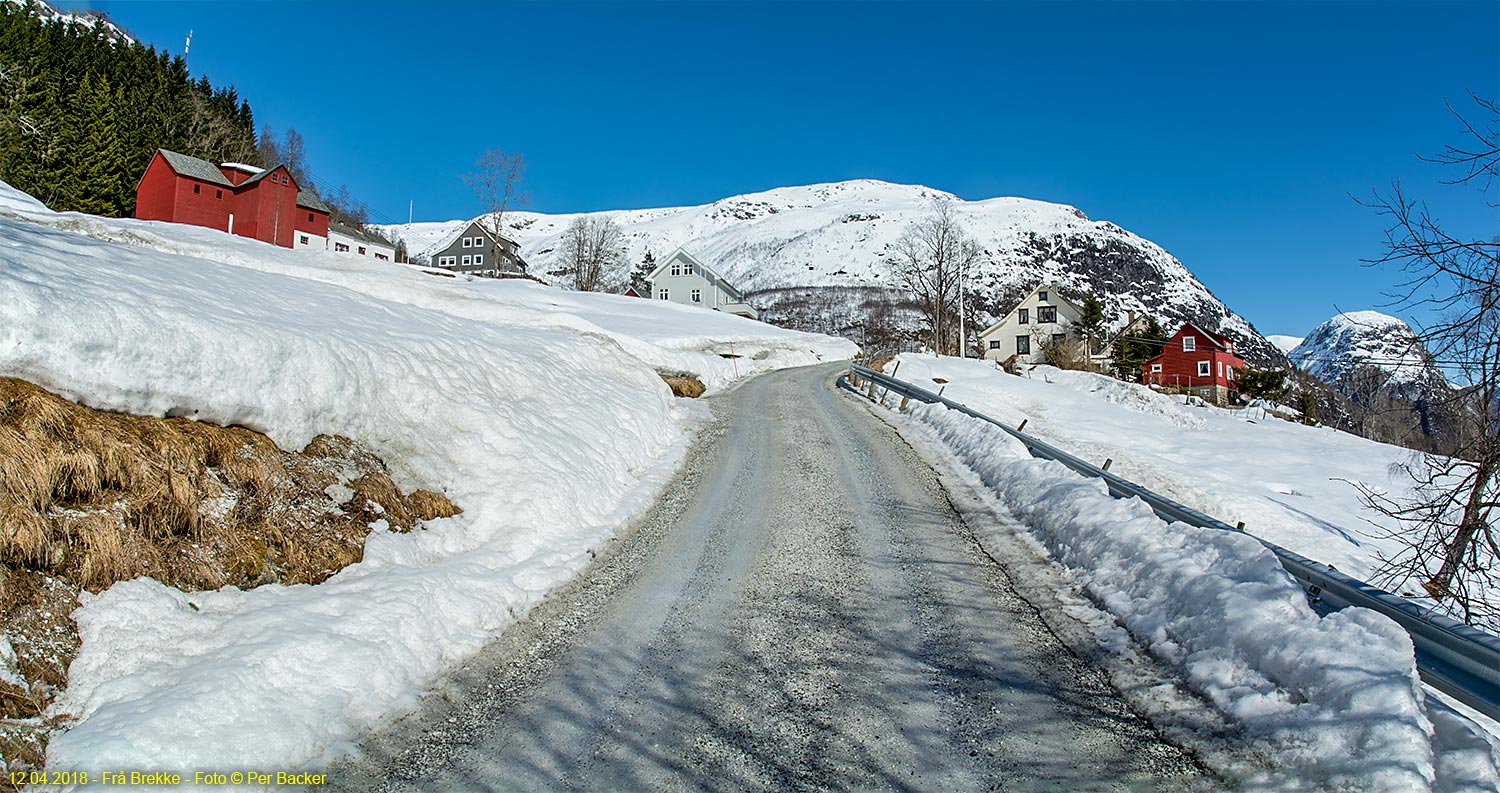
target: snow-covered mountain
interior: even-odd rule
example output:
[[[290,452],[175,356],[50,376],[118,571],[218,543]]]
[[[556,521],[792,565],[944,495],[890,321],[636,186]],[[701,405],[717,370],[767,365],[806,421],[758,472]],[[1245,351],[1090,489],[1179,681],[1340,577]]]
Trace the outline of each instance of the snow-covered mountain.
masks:
[[[1430,354],[1411,328],[1403,320],[1375,311],[1354,311],[1339,314],[1319,325],[1288,354],[1292,362],[1327,383],[1339,385],[1357,368],[1370,366],[1384,373],[1390,385],[1404,389],[1421,388],[1446,382],[1442,373],[1432,362]]]
[[[1305,337],[1301,337],[1284,335],[1278,335],[1272,334],[1264,338],[1283,352],[1288,354],[1303,342]]]
[[[41,21],[48,22],[59,20],[65,24],[71,23],[90,28],[102,26],[107,38],[127,43],[138,43],[124,29],[115,24],[106,16],[99,12],[70,12],[59,9],[42,0],[0,0],[0,4],[32,10]]]
[[[1235,338],[1246,357],[1257,364],[1284,363],[1285,355],[1215,297],[1181,262],[1159,246],[1112,223],[1092,220],[1075,207],[1020,198],[1004,197],[969,202],[933,188],[868,180],[780,188],[727,198],[700,206],[600,212],[625,229],[631,262],[640,262],[648,250],[659,259],[680,245],[719,270],[764,308],[778,290],[895,287],[883,261],[908,225],[930,214],[934,200],[950,200],[963,227],[985,250],[984,262],[972,279],[974,303],[985,319],[994,319],[1039,282],[1051,282],[1068,298],[1095,291],[1119,324],[1129,312],[1152,314],[1169,328],[1187,320]],[[546,214],[518,211],[507,213],[505,222],[535,275],[558,269],[558,239],[577,214]],[[403,239],[417,256],[456,232],[467,220],[380,226],[388,235]]]

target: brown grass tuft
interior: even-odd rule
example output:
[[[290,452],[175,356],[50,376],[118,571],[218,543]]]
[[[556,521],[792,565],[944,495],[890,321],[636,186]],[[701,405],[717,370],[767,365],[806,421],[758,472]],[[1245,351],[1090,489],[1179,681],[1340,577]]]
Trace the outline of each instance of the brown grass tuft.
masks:
[[[395,531],[412,531],[421,521],[459,514],[459,508],[441,494],[423,490],[402,494],[381,459],[350,438],[318,435],[301,453],[282,451],[269,438],[241,427],[224,428],[180,418],[139,417],[94,410],[68,401],[20,379],[0,378],[0,632],[15,643],[26,688],[0,685],[0,768],[34,768],[45,749],[48,726],[36,720],[65,684],[67,665],[77,648],[77,631],[70,618],[79,590],[101,591],[116,582],[146,575],[183,590],[320,582],[361,558],[371,523],[384,518]],[[340,504],[334,495],[354,493]]]
[[[706,386],[698,379],[690,375],[660,373],[659,376],[667,383],[675,397],[698,398],[705,392]]]

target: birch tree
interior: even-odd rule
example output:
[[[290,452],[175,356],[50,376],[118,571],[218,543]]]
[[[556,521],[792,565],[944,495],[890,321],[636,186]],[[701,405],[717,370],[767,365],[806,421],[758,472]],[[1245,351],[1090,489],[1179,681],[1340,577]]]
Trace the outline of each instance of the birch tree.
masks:
[[[477,221],[485,231],[497,240],[504,237],[504,215],[510,208],[527,204],[530,198],[520,189],[527,165],[524,156],[517,152],[507,152],[494,147],[485,151],[476,161],[476,170],[465,174],[463,178],[473,191],[484,213]]]
[[[981,248],[961,227],[951,200],[936,199],[933,203],[932,214],[911,224],[893,245],[887,263],[896,282],[911,293],[918,302],[932,330],[933,348],[941,353],[949,353],[956,345],[954,338],[960,283],[967,270],[980,260]]]
[[[573,221],[564,233],[559,249],[564,270],[573,272],[574,288],[580,291],[593,291],[611,287],[621,279],[626,261],[626,250],[623,230],[611,219],[601,216],[580,216]]]
[[[1458,450],[1450,456],[1419,454],[1400,466],[1413,485],[1411,496],[1390,495],[1362,485],[1366,503],[1395,523],[1388,535],[1400,541],[1400,550],[1382,559],[1381,582],[1401,586],[1414,579],[1433,599],[1451,604],[1453,612],[1466,621],[1494,626],[1500,618],[1496,564],[1500,556],[1494,524],[1500,502],[1500,285],[1500,238],[1470,238],[1441,223],[1428,207],[1407,196],[1398,183],[1364,203],[1387,219],[1385,254],[1367,264],[1398,268],[1406,277],[1392,296],[1400,306],[1429,314],[1435,319],[1418,329],[1418,336],[1440,365],[1452,372],[1457,382],[1446,406],[1460,421]],[[1453,112],[1463,128],[1461,141],[1424,160],[1447,167],[1455,176],[1444,184],[1475,189],[1493,216],[1497,204],[1493,197],[1500,171],[1500,105],[1471,95],[1475,107]]]

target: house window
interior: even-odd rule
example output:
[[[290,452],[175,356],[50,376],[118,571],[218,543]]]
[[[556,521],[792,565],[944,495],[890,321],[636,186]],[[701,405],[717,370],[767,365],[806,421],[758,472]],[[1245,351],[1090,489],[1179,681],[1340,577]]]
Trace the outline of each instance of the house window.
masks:
[[[681,275],[681,267],[680,263],[674,261],[671,267],[670,272],[671,276],[677,276]]]
[[[1162,373],[1162,364],[1157,363],[1151,365],[1150,371],[1153,373]]]
[[[690,263],[685,263],[683,266],[683,275],[690,276],[694,274],[694,266]]]
[[[1056,323],[1056,307],[1050,306],[1039,306],[1037,309],[1037,322],[1042,324],[1049,323]]]
[[[661,288],[658,293],[658,299],[663,300],[669,300],[669,290],[665,288]]]
[[[462,258],[462,265],[466,266],[471,265],[471,261],[472,257],[469,255],[463,255]]]
[[[349,251],[349,245],[342,243],[335,243],[335,252],[345,252]]]
[[[1220,378],[1224,377],[1224,365],[1222,361],[1220,361],[1217,366]]]
[[[1066,333],[1054,333],[1051,337],[1051,344],[1056,345],[1063,343],[1066,339]]]
[[[690,294],[692,302],[697,303],[701,303],[701,290],[697,289],[693,289]]]
[[[389,257],[383,254],[376,253],[374,257],[378,260],[385,261],[389,261]]]
[[[999,340],[992,340],[988,342],[988,349],[995,350],[999,350],[1002,346],[1002,342]]]
[[[1029,354],[1031,350],[1030,347],[1030,335],[1020,335],[1016,337],[1016,354]]]
[[[1030,324],[1029,313],[1029,309],[1025,308],[1018,309],[1018,316],[1019,324],[1024,325]]]
[[[1197,375],[1201,377],[1207,377],[1211,376],[1211,363],[1208,361],[1199,361],[1197,365]]]
[[[1048,291],[1040,291],[1038,294],[1038,302],[1048,302]]]
[[[471,247],[473,241],[468,237],[464,237],[462,240],[462,247],[467,248]]]
[[[482,237],[477,236],[473,238],[473,247],[482,247]]]
[[[299,240],[300,244],[305,245],[309,245],[309,237],[306,235],[299,235]]]
[[[364,256],[362,255],[366,255],[366,249],[363,245],[358,248],[358,254]]]
[[[1195,351],[1196,347],[1196,338],[1192,336],[1184,336],[1182,340],[1182,350],[1185,352]]]
[[[201,185],[195,184],[193,186],[193,192],[194,194],[198,194],[200,193],[200,189]]]
[[[474,264],[479,265],[483,264],[483,254],[474,254]]]

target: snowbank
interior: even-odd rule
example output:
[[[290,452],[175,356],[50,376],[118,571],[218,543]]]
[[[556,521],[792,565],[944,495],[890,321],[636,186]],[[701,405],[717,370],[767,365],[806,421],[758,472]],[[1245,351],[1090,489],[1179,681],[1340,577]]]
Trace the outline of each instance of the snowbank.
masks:
[[[1409,638],[1395,622],[1367,610],[1351,609],[1320,618],[1307,607],[1303,593],[1270,552],[1249,536],[1163,522],[1144,502],[1111,498],[1103,481],[1082,478],[1057,462],[1033,459],[1021,444],[993,426],[939,406],[916,405],[909,416],[927,428],[1010,507],[1057,560],[1069,568],[1093,598],[1157,656],[1181,671],[1189,685],[1244,728],[1246,743],[1259,750],[1273,771],[1251,785],[1351,791],[1430,789],[1436,772],[1430,738],[1434,728],[1425,716]]]
[[[352,435],[381,454],[402,486],[443,490],[466,511],[410,534],[373,533],[364,560],[321,584],[185,594],[142,578],[90,597],[75,615],[84,641],[55,712],[82,719],[50,744],[48,763],[62,769],[304,767],[325,763],[362,730],[401,711],[446,666],[472,652],[590,558],[588,553],[646,505],[675,468],[699,411],[676,404],[654,370],[668,367],[691,371],[718,388],[753,371],[847,356],[854,346],[841,340],[784,331],[726,315],[643,300],[558,294],[532,284],[441,278],[408,267],[290,251],[194,227],[54,214],[0,182],[0,374],[26,378],[92,406],[150,415],[179,415],[262,430],[284,447],[299,448],[319,432]],[[747,358],[723,359],[717,347],[732,344]]]

